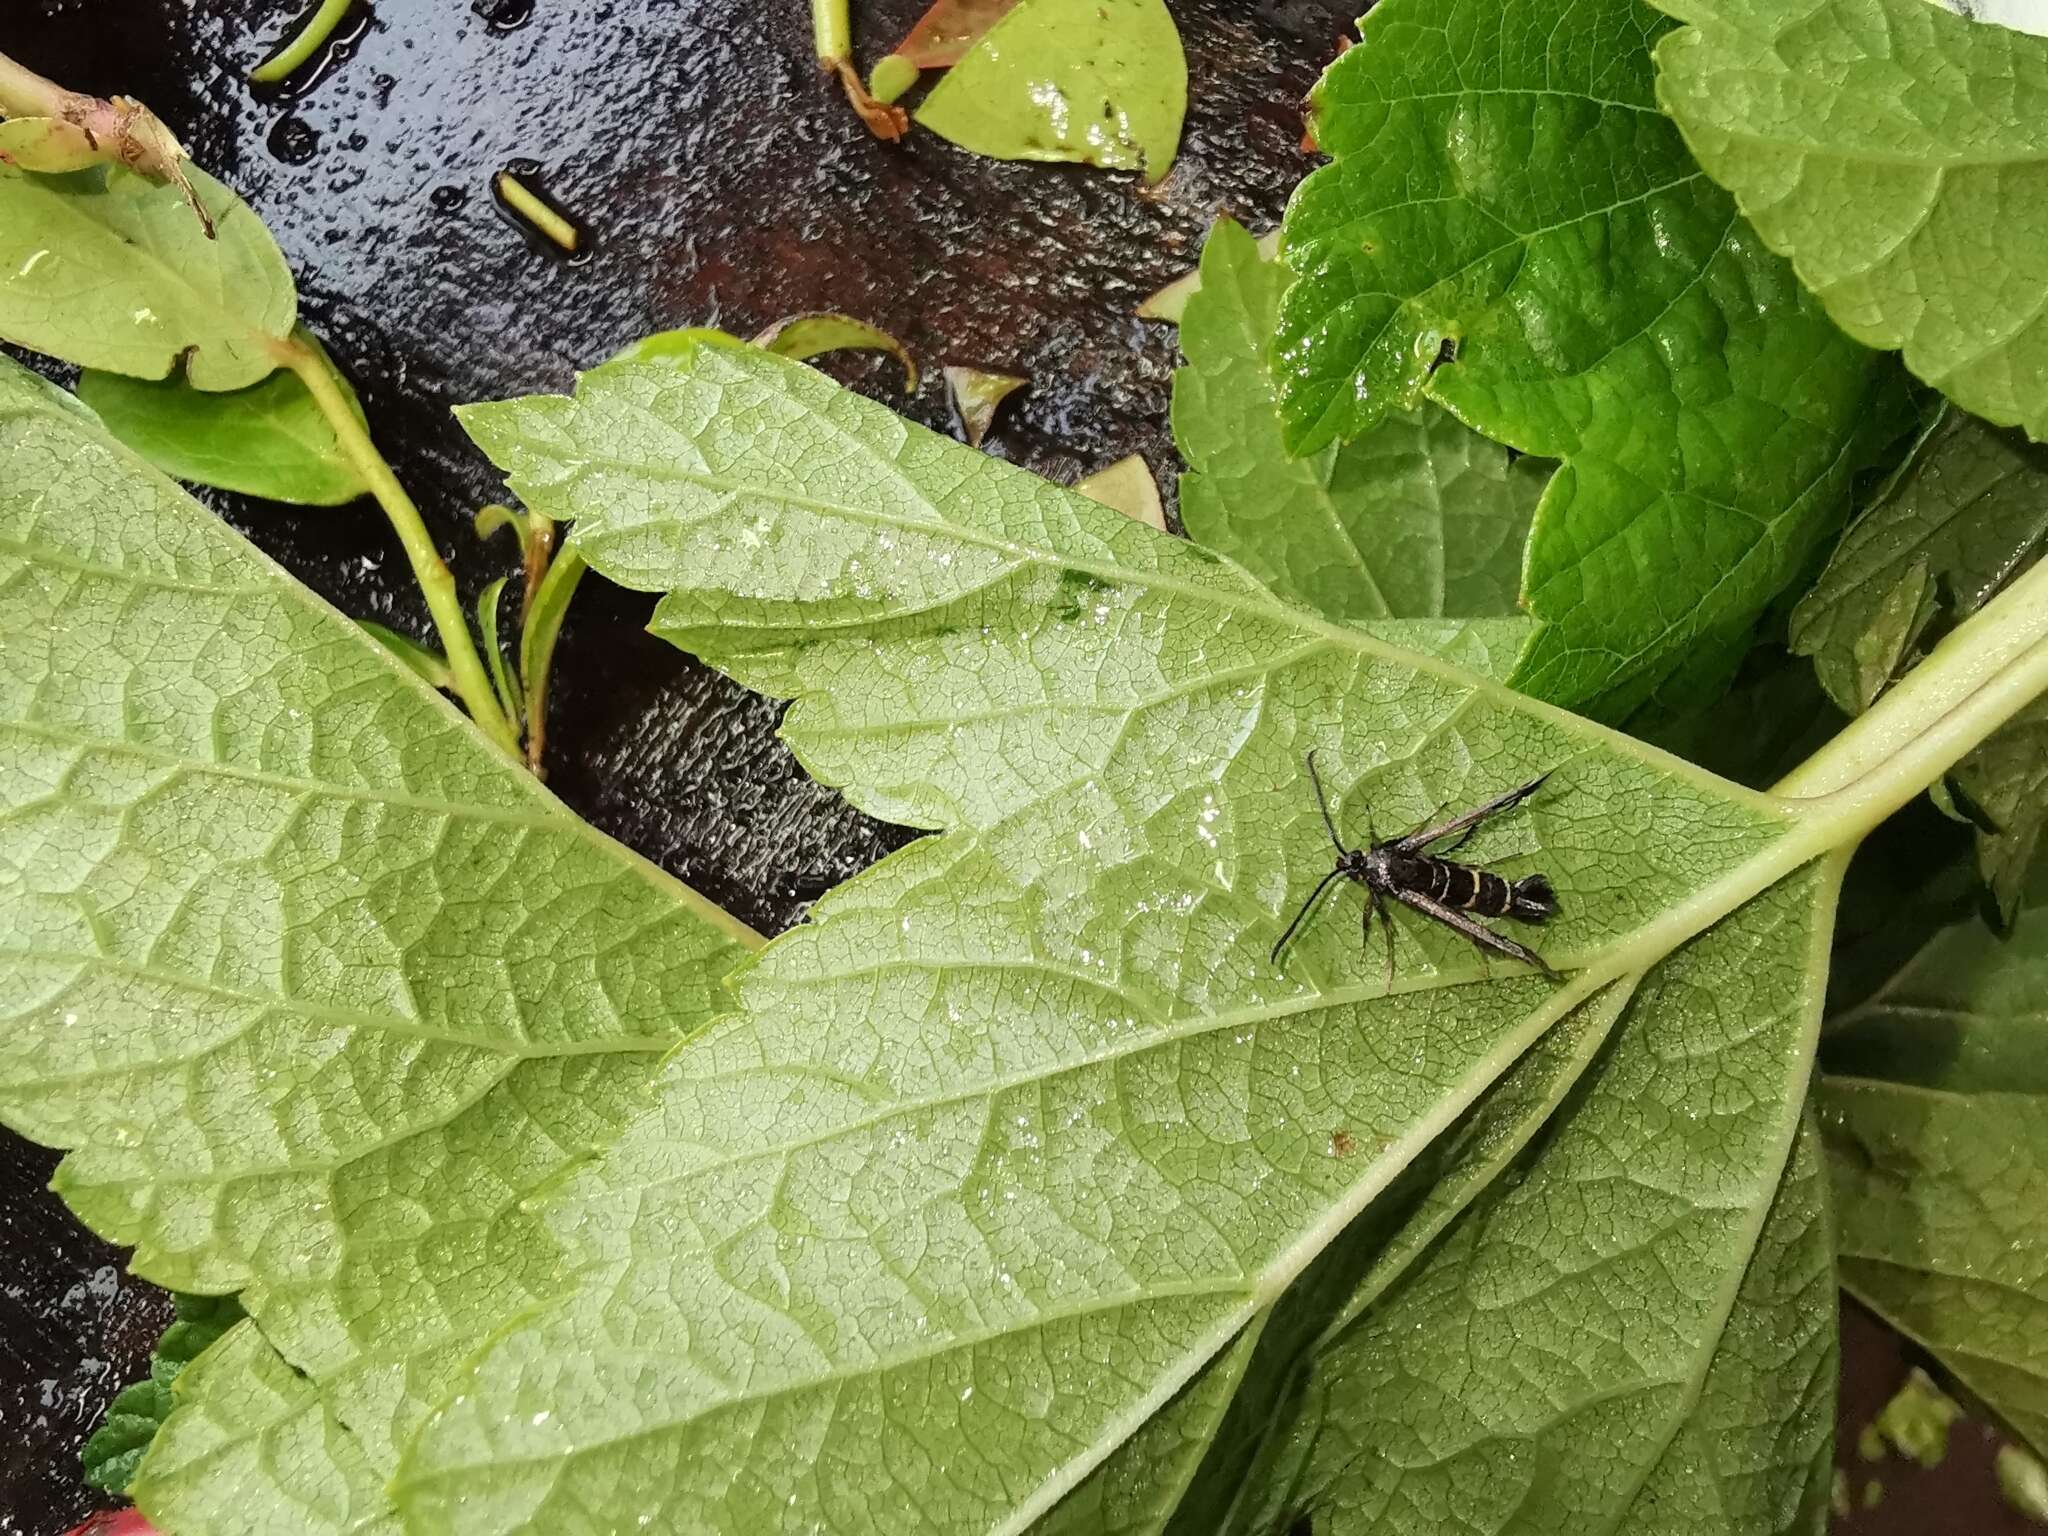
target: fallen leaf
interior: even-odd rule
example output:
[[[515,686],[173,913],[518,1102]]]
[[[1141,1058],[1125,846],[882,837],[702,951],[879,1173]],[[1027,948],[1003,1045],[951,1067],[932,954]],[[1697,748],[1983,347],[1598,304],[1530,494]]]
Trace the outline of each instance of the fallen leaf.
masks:
[[[943,368],[943,375],[966,432],[968,445],[979,448],[992,424],[994,415],[1007,397],[1028,383],[1026,378],[967,367],[948,365]]]
[[[1096,502],[1164,532],[1166,528],[1164,509],[1155,478],[1142,455],[1132,454],[1075,483],[1074,491]]]

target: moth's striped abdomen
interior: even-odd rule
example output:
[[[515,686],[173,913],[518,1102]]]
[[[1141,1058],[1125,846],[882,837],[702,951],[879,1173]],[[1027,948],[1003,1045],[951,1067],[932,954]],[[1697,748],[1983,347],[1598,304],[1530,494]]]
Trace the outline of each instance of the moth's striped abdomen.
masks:
[[[1422,878],[1417,882],[1427,895],[1448,908],[1490,918],[1506,917],[1529,923],[1542,923],[1555,913],[1554,891],[1543,875],[1533,875],[1512,883],[1501,876],[1484,869],[1424,856],[1415,860]]]

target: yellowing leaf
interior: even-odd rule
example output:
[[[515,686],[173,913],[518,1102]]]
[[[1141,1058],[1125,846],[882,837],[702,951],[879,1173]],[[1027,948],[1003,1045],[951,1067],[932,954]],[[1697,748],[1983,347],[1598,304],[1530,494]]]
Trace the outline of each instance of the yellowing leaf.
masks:
[[[1077,162],[1107,168],[1143,171],[1148,182],[1159,182],[1172,166],[1186,110],[1187,72],[1180,37],[1164,0],[1026,0],[986,32],[925,99],[914,120],[964,148],[1001,159]]]
[[[1077,493],[1162,532],[1166,531],[1165,514],[1157,483],[1149,466],[1141,455],[1132,454],[1076,482],[1074,489]]]

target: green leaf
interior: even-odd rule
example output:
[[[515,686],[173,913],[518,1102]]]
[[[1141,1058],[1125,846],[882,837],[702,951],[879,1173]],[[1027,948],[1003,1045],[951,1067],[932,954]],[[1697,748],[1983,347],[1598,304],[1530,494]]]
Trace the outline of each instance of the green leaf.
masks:
[[[1792,613],[1792,648],[1812,657],[1821,682],[1845,711],[1862,712],[1950,626],[1976,612],[2037,560],[2048,541],[2048,449],[1950,408],[1935,422],[1874,505],[1847,531],[1819,582]],[[2048,809],[2048,709],[2038,704],[2024,711],[1955,768],[1950,782],[1981,826],[1980,866],[2008,918],[2016,906]]]
[[[183,377],[147,381],[88,368],[80,377],[77,395],[98,414],[110,433],[161,471],[177,479],[297,505],[337,506],[367,494],[368,488],[303,382],[290,370],[278,370],[259,383],[229,392],[202,392]],[[353,388],[337,373],[344,395],[360,422],[363,413]],[[319,342],[301,328],[298,336],[317,349]]]
[[[2048,427],[2048,39],[1974,21],[1922,0],[1654,0],[1668,14],[1694,24],[1667,37],[1657,48],[1659,98],[1708,172],[1730,190],[1770,248],[1786,255],[1838,325],[1869,346],[1902,349],[1906,365],[1968,410],[2042,438]]]
[[[452,670],[444,656],[407,636],[373,621],[361,620],[358,626],[369,636],[387,649],[421,679],[436,689],[453,692],[455,685]]]
[[[1475,1199],[1522,1154],[1599,1051],[1631,992],[1620,985],[1552,1029],[1449,1131],[1430,1146],[1278,1302],[1248,1376],[1172,1530],[1190,1536],[1212,1536],[1218,1532],[1266,1532],[1287,1527],[1301,1502],[1300,1480],[1319,1444],[1322,1418],[1332,1393],[1341,1394],[1353,1358],[1343,1345],[1347,1333],[1375,1302],[1394,1287]]]
[[[1561,1529],[1573,1515],[1595,1528],[1640,1533],[1817,1531],[1827,1495],[1835,1358],[1832,1258],[1817,1147],[1804,1140],[1787,1166],[1782,1123],[1758,1116],[1748,1095],[1718,1101],[1704,1085],[1800,1079],[1821,1006],[1827,902],[1808,877],[1769,897],[1773,921],[1800,932],[1805,942],[1773,949],[1761,975],[1751,937],[1724,929],[1697,941],[1646,982],[1605,1056],[1545,1133],[1541,1156],[1491,1185],[1401,1286],[1318,1354],[1286,1521],[1307,1514],[1319,1533]]]
[[[499,577],[487,585],[478,597],[477,610],[479,638],[499,706],[507,719],[516,723],[520,720],[521,695],[509,670],[499,633],[499,608],[508,577]]]
[[[1148,182],[1163,180],[1176,154],[1187,105],[1187,68],[1179,34],[1164,0],[1026,0],[993,25],[935,87],[914,116],[919,124],[970,151],[1003,159],[1076,162],[1106,168],[1143,171]]]
[[[571,548],[558,553],[543,576],[522,628],[519,649],[519,674],[528,691],[527,712],[530,718],[539,713],[537,690],[543,690],[551,666],[552,656],[568,607],[587,568],[579,554]]]
[[[1287,278],[1281,263],[1262,258],[1252,237],[1233,221],[1221,220],[1205,245],[1198,288],[1186,301],[1180,340],[1189,363],[1174,375],[1173,422],[1177,445],[1191,468],[1181,479],[1179,507],[1190,536],[1241,562],[1271,588],[1335,620],[1515,614],[1527,528],[1552,466],[1511,456],[1430,403],[1389,417],[1356,441],[1292,458],[1285,447],[1269,345]]]
[[[104,1421],[80,1450],[86,1484],[117,1495],[126,1491],[145,1452],[172,1408],[171,1386],[184,1368],[245,1315],[236,1298],[174,1295],[175,1318],[152,1353],[149,1377],[122,1390],[109,1405]]]
[[[1362,42],[1329,68],[1314,96],[1317,141],[1335,158],[1297,190],[1283,228],[1283,256],[1295,275],[1284,301],[1278,340],[1287,442],[1298,453],[1359,434],[1426,395],[1484,434],[1530,454],[1563,460],[1537,511],[1521,587],[1528,610],[1545,622],[1517,676],[1525,691],[1621,719],[1687,668],[1706,664],[1723,677],[1753,623],[1844,515],[1853,479],[1906,428],[1901,370],[1843,337],[1698,168],[1655,103],[1648,47],[1658,19],[1631,0],[1538,0],[1507,8],[1481,0],[1385,0],[1365,17]]]
[[[1031,1528],[1032,1536],[1154,1536],[1165,1530],[1240,1387],[1260,1336],[1264,1314],[1260,1314],[1228,1348],[1208,1364],[1176,1396],[1152,1416]]]
[[[1982,745],[1955,765],[1946,784],[1967,805],[1969,818],[1979,823],[1977,846],[1979,868],[2004,919],[2010,923],[2016,912],[2048,819],[2048,702],[2038,701],[2018,713]]]
[[[2048,1277],[2039,1242],[2040,1212],[2048,1206],[2048,1060],[2041,1021],[2048,1010],[2048,883],[2037,878],[2007,940],[1974,919],[1946,927],[1907,959],[1890,982],[1830,1027],[1819,1103],[1828,1144],[1840,1235],[1842,1283],[1852,1294],[1928,1350],[2037,1448],[2048,1450]]]
[[[1612,1164],[1605,1203],[1695,1233],[1698,1244],[1631,1269],[1652,1366],[1621,1458],[1610,1436],[1575,1434],[1634,1383],[1625,1347],[1600,1352],[1599,1370],[1551,1379],[1555,1477],[1626,1505],[1671,1437],[1694,1431],[1679,1384],[1751,1315],[1733,1306],[1795,1137],[1832,879],[1800,870],[1833,836],[1814,820],[1438,660],[1486,645],[1485,624],[1330,625],[1270,596],[1235,565],[916,428],[810,372],[764,356],[706,347],[679,361],[595,369],[576,395],[466,408],[462,419],[531,507],[579,517],[576,546],[610,579],[665,591],[656,630],[790,705],[783,729],[805,765],[875,815],[942,828],[835,891],[738,978],[735,1011],[668,1060],[657,1106],[564,1188],[552,1219],[585,1268],[575,1296],[504,1334],[410,1450],[397,1489],[414,1535],[651,1526],[742,1531],[1015,1529],[1048,1510],[1189,1380],[1556,1024],[1709,928],[1658,992],[1663,1077],[1607,1110],[1643,1131],[1714,1119],[1723,1156],[1653,1203]],[[1354,906],[1308,926],[1282,973],[1267,952],[1331,857],[1301,759],[1317,748],[1342,827],[1396,826],[1555,767],[1526,812],[1482,831],[1469,856],[1508,873],[1547,869],[1564,905],[1540,943],[1566,982],[1484,961],[1452,934],[1401,921],[1395,991],[1359,949]],[[1805,1461],[1751,1479],[1755,1497],[1800,1501]],[[1713,1409],[1775,1426],[1778,1409],[1731,1386]],[[1517,1316],[1564,1354],[1564,1327],[1533,1297]]]
[[[2038,556],[2048,538],[2048,449],[1951,408],[1943,412],[1881,496],[1846,532],[1821,578],[1793,612],[1791,635],[1794,651],[1811,657],[1828,693],[1848,712],[1860,713],[1926,648],[1923,643],[1938,616],[1953,621],[1976,611]]]
[[[309,1381],[267,1344],[253,1321],[239,1325],[181,1378],[175,1392],[177,1407],[158,1436],[132,1488],[137,1503],[161,1530],[193,1536],[399,1536],[399,1524],[384,1495],[381,1477],[359,1442]]]
[[[61,177],[0,169],[0,339],[80,365],[148,379],[165,379],[182,360],[185,378],[199,391],[236,391],[261,380],[276,368],[268,345],[291,334],[296,312],[296,290],[280,250],[260,220],[234,193],[192,165],[185,174],[217,227],[210,240],[177,185],[155,183],[122,168],[104,166]]]
[[[501,1319],[560,1289],[559,1251],[539,1225],[532,1197],[611,1136],[643,1099],[650,1066],[723,1003],[722,979],[751,935],[725,914],[580,822],[358,627],[297,585],[203,508],[111,440],[67,397],[10,362],[0,369],[0,805],[0,1123],[68,1152],[54,1184],[90,1227],[133,1250],[136,1272],[180,1290],[238,1292],[272,1347],[315,1383],[381,1477],[450,1372]]]
[[[784,319],[754,338],[754,344],[781,356],[803,361],[837,350],[877,350],[891,354],[903,368],[906,392],[915,393],[918,386],[919,372],[908,350],[897,338],[865,322],[837,312],[800,315]]]

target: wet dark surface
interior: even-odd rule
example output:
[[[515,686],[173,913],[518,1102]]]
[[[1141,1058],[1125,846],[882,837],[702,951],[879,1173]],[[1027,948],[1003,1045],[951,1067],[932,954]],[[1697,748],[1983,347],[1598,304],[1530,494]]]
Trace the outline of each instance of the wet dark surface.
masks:
[[[1361,0],[1174,0],[1196,92],[1182,157],[1164,186],[1145,192],[1129,178],[978,160],[920,133],[898,148],[875,143],[813,67],[805,6],[790,0],[394,0],[358,8],[342,42],[288,89],[253,92],[243,77],[283,31],[295,8],[266,0],[7,0],[0,47],[69,85],[142,97],[267,220],[300,278],[303,314],[359,385],[375,430],[470,595],[514,565],[509,543],[482,545],[467,517],[500,491],[447,412],[461,401],[569,387],[575,373],[650,330],[714,323],[744,335],[797,311],[840,308],[896,333],[928,371],[917,397],[901,399],[893,363],[854,362],[839,375],[939,430],[953,430],[937,364],[955,362],[1028,375],[1032,388],[1005,408],[987,449],[1063,481],[1139,451],[1173,488],[1167,408],[1175,348],[1171,329],[1130,318],[1140,298],[1189,266],[1216,211],[1268,226],[1304,170],[1298,104]],[[765,931],[786,927],[816,895],[904,840],[805,780],[773,737],[777,711],[644,635],[647,601],[591,581],[576,598],[557,663],[548,779],[569,805]],[[89,1507],[74,1453],[113,1390],[136,1377],[168,1310],[152,1288],[122,1280],[118,1253],[87,1238],[42,1188],[55,1159],[0,1136],[0,1533],[54,1536]],[[218,496],[215,505],[277,560],[346,611],[425,635],[424,611],[395,542],[372,506],[289,516],[260,504]],[[539,162],[541,186],[593,235],[588,257],[569,264],[508,221],[490,195],[491,174],[515,158]],[[861,58],[879,58],[924,0],[864,0],[856,6]],[[2025,1529],[1978,1490],[1960,1526],[1859,1520],[1858,1532]],[[1876,1329],[1858,1359],[1897,1374]]]

